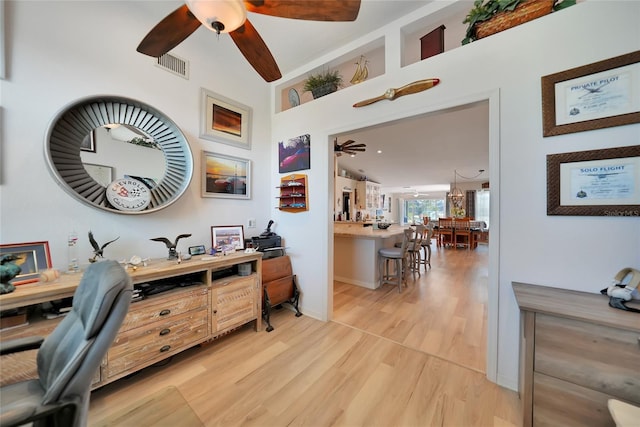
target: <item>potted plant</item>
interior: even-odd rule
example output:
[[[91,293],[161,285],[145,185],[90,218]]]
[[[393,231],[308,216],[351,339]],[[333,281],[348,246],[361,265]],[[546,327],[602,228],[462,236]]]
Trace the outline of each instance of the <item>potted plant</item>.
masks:
[[[466,36],[462,41],[463,45],[478,39],[507,29],[545,15],[554,11],[560,10],[576,4],[576,0],[475,0],[474,5],[462,22],[468,24]]]
[[[303,90],[306,92],[312,92],[313,98],[315,99],[336,91],[340,87],[342,86],[343,80],[338,70],[327,70],[318,73],[309,75],[304,83]]]

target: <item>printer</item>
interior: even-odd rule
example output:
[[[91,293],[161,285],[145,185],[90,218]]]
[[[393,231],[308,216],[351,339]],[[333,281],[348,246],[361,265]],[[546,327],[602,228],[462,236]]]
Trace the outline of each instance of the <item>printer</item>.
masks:
[[[257,236],[252,237],[251,240],[252,245],[257,251],[263,252],[263,259],[267,259],[284,255],[284,249],[282,245],[281,237],[271,231],[271,227],[274,221],[270,220],[267,227],[264,232]]]

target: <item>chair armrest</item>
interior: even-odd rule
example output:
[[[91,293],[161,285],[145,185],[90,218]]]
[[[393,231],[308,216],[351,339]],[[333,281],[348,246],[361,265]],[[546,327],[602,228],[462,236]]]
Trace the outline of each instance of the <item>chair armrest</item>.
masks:
[[[40,348],[45,338],[37,336],[32,337],[28,337],[9,340],[0,342],[0,355],[4,355],[19,352],[36,349]]]

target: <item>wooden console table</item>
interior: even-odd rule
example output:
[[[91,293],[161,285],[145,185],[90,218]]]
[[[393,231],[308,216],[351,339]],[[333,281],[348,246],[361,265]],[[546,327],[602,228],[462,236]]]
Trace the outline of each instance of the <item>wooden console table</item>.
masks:
[[[520,393],[523,404],[523,426],[615,426],[607,407],[607,401],[612,398],[624,401],[636,406],[640,406],[640,314],[609,307],[607,297],[598,294],[517,283],[512,284],[521,313],[520,374]]]
[[[251,254],[236,253],[218,257],[195,257],[179,264],[174,260],[152,260],[148,266],[127,270],[135,285],[160,281],[194,280],[202,284],[175,288],[132,303],[120,329],[92,385],[93,390],[194,346],[221,336],[249,322],[255,321],[256,332],[262,330],[262,253],[256,252]],[[73,296],[82,274],[65,274],[52,283],[37,283],[18,286],[14,292],[0,296],[0,310],[23,307]],[[26,326],[0,331],[0,341],[34,335],[46,335],[54,329],[60,319],[47,320],[35,318]],[[238,276],[234,270],[240,264],[251,264],[250,275]]]

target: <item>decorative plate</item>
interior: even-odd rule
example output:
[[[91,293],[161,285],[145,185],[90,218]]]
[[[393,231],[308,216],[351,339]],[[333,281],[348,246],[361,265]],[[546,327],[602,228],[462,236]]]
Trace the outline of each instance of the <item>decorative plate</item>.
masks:
[[[106,189],[106,196],[111,205],[119,210],[126,211],[140,211],[145,209],[150,203],[151,195],[147,186],[140,181],[130,178],[114,180]]]
[[[288,96],[291,107],[295,107],[299,105],[300,105],[300,98],[298,92],[293,88],[291,88],[288,93]]]

